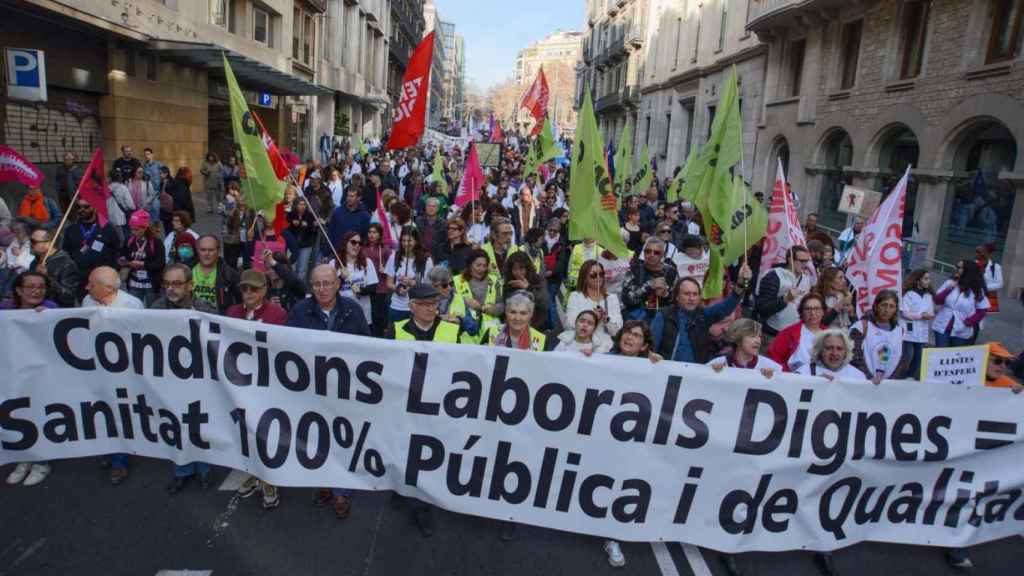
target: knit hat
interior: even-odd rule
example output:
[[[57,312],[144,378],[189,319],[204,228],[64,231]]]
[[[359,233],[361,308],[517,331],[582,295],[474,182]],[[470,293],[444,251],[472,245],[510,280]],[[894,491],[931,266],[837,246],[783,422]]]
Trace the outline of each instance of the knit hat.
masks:
[[[148,227],[150,223],[150,217],[148,212],[140,209],[132,213],[128,223],[130,228],[143,227]]]

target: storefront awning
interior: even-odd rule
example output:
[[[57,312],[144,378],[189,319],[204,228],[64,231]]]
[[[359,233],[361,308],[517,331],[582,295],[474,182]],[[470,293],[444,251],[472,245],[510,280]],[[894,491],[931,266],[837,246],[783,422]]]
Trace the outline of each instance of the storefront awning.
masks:
[[[161,58],[215,71],[221,76],[223,65],[222,54],[225,54],[238,81],[241,86],[280,95],[333,95],[333,91],[284,72],[234,51],[225,48],[215,44],[164,40],[154,40],[149,43],[148,49],[158,54]]]

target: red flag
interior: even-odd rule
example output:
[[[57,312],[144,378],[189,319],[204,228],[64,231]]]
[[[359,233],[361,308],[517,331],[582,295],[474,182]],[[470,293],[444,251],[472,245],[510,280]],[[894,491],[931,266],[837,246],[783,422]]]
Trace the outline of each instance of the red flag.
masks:
[[[286,162],[277,146],[263,124],[257,113],[250,114],[256,121],[261,132],[261,139],[267,151],[270,162],[276,176],[280,180],[285,181],[290,173],[291,169]]]
[[[44,176],[38,168],[16,150],[7,146],[0,145],[0,182],[17,181],[30,188],[37,188],[41,186]]]
[[[98,221],[100,226],[106,226],[108,219],[107,200],[111,195],[105,176],[102,149],[97,148],[82,178],[78,192],[79,197],[93,207],[97,214]]]
[[[460,194],[456,197],[455,204],[460,207],[464,206],[466,203],[479,201],[480,194],[480,190],[484,182],[484,175],[479,161],[477,152],[473,143],[471,143],[469,149],[468,156],[461,186],[462,190]]]
[[[495,126],[492,132],[490,142],[493,143],[499,143],[504,141],[505,137],[499,121],[495,119]]]
[[[544,119],[548,105],[550,94],[548,84],[542,67],[534,82],[522,101],[521,107],[529,109],[531,114],[536,122],[533,130],[531,136],[538,134],[543,127]]]
[[[426,102],[429,91],[430,73],[434,43],[434,32],[430,32],[418,45],[411,56],[403,78],[400,98],[395,113],[394,122],[390,136],[386,145],[387,149],[401,149],[416,145],[425,130]]]
[[[392,237],[391,227],[382,200],[382,195],[379,189],[376,194],[376,212],[382,231],[382,239],[381,241],[383,245],[393,249],[396,245],[396,240]]]

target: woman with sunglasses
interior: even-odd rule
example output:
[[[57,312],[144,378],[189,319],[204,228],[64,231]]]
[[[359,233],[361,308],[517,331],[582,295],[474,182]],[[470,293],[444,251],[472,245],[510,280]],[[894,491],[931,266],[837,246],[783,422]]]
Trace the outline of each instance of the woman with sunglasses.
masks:
[[[594,260],[588,260],[582,265],[576,289],[570,295],[565,314],[565,326],[575,326],[577,315],[586,310],[594,311],[598,318],[598,330],[604,332],[610,337],[618,333],[623,324],[620,301],[616,294],[607,291],[605,271],[602,265]]]
[[[655,229],[655,235],[666,243],[666,249],[665,258],[674,262],[675,258],[679,251],[674,241],[672,223],[666,220],[664,220],[659,222]]]
[[[446,224],[446,234],[443,240],[439,239],[435,240],[432,256],[435,262],[448,268],[454,276],[462,273],[467,264],[467,259],[472,252],[473,248],[469,240],[465,221],[457,216],[448,220]]]
[[[503,275],[502,294],[511,294],[517,291],[525,291],[530,293],[534,300],[533,315],[530,323],[533,328],[542,331],[548,330],[548,295],[545,281],[537,272],[534,261],[530,258],[526,252],[522,250],[509,255],[506,261]]]
[[[362,249],[362,254],[372,265],[376,271],[383,271],[392,253],[392,249],[383,242],[383,228],[381,224],[376,222],[369,225],[367,235],[367,240]],[[388,298],[390,294],[387,283],[378,281],[376,286],[369,296],[371,303],[371,314],[368,318],[371,322],[371,332],[376,337],[383,337],[387,326],[387,318],[389,303]]]
[[[353,230],[343,234],[338,253],[339,260],[332,263],[341,281],[340,294],[358,301],[365,317],[372,328],[372,305],[370,296],[374,293],[379,282],[378,272],[372,260],[368,259],[362,249],[362,243],[358,231]]]
[[[418,230],[413,226],[404,226],[401,230],[398,247],[391,255],[385,267],[384,273],[388,287],[393,292],[388,314],[390,324],[410,317],[408,292],[412,287],[422,282],[433,267],[432,259],[425,252],[421,244]]]

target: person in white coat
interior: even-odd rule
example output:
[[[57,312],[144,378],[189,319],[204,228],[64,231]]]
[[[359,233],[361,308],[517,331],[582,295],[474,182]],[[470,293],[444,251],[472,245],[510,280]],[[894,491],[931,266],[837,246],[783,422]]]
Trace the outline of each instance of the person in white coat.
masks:
[[[930,272],[926,269],[918,269],[911,273],[903,282],[904,291],[900,304],[900,314],[904,327],[904,347],[903,354],[909,358],[909,367],[907,376],[911,378],[918,378],[920,371],[923,350],[930,342],[930,324],[935,315],[935,310]]]
[[[731,353],[714,358],[707,363],[716,372],[721,372],[724,367],[751,369],[758,370],[764,377],[771,378],[777,372],[783,372],[783,367],[772,359],[759,354],[762,344],[762,327],[760,323],[748,318],[741,318],[734,321],[727,329],[724,335],[725,340],[733,345],[733,349]]]
[[[598,317],[598,331],[606,333],[610,337],[614,336],[622,328],[623,322],[620,302],[617,295],[609,292],[606,287],[606,278],[603,266],[594,260],[587,260],[581,267],[576,289],[570,295],[566,310],[564,321],[564,326],[575,326],[577,317],[582,311],[593,310]]]
[[[989,306],[988,314],[999,312],[999,306],[998,293],[1003,289],[1004,285],[1003,271],[1000,264],[994,261],[993,256],[997,248],[993,242],[976,248],[976,261],[981,271],[985,287],[986,295],[989,301]]]

